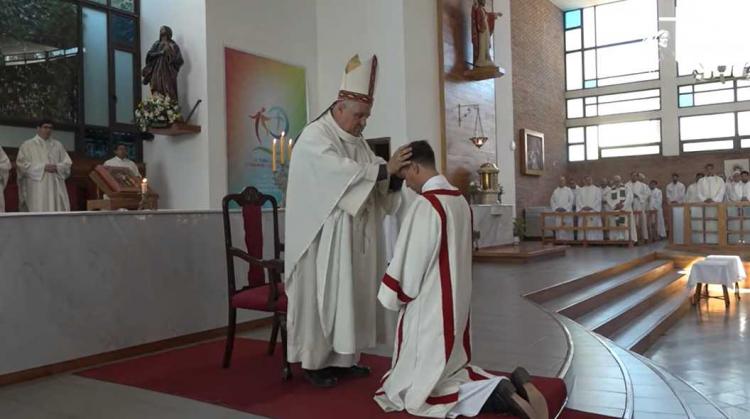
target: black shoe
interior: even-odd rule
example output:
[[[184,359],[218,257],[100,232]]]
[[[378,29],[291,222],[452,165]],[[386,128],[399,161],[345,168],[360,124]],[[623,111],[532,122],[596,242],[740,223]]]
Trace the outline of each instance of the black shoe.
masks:
[[[524,385],[530,382],[531,378],[529,372],[522,367],[517,367],[512,373],[510,378],[512,383],[516,389],[516,391],[521,397],[527,401],[529,401],[529,397],[525,388]]]
[[[326,368],[334,377],[341,378],[361,378],[369,376],[371,371],[369,367],[361,365],[354,365],[350,367],[330,367]]]
[[[303,372],[306,379],[314,386],[320,388],[328,388],[332,387],[336,385],[339,380],[326,369],[316,370],[310,370],[304,369]]]
[[[534,416],[534,412],[531,406],[517,394],[513,385],[509,380],[502,379],[493,391],[481,410],[482,413],[509,413],[523,419],[529,419]]]

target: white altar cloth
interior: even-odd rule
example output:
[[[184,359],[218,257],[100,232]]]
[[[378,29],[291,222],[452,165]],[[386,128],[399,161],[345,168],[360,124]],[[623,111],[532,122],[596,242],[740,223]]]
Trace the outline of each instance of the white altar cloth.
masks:
[[[740,282],[748,278],[743,263],[740,257],[736,255],[710,255],[705,259],[712,260],[722,260],[731,261],[735,267],[737,272],[731,274],[736,276]]]
[[[713,260],[706,259],[698,262],[692,265],[687,285],[689,289],[693,287],[698,283],[709,284],[720,284],[729,287],[734,287],[735,282],[739,281],[739,276],[735,262],[730,260],[715,259]]]
[[[472,205],[474,230],[480,232],[478,243],[478,248],[484,248],[512,244],[513,242],[513,205],[492,204],[494,205]]]

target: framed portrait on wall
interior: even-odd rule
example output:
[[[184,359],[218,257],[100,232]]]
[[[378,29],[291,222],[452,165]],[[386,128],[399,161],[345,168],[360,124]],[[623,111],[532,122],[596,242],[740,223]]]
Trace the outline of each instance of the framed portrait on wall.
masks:
[[[750,159],[744,158],[746,159],[730,159],[724,160],[724,173],[727,179],[731,178],[735,171],[750,171]]]
[[[527,129],[521,129],[521,162],[522,174],[533,176],[541,176],[545,169],[544,146],[544,134],[542,133]]]

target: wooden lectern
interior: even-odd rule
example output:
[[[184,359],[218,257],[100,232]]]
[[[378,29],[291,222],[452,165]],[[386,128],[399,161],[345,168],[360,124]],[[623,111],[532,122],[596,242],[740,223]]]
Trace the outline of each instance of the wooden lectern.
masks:
[[[134,175],[128,168],[97,165],[89,175],[91,179],[97,186],[98,190],[102,192],[106,195],[107,199],[87,200],[87,210],[91,211],[102,210],[112,210],[127,209],[131,210],[150,209],[154,210],[158,208],[158,194],[154,193],[149,187],[144,195],[141,190],[141,178]]]

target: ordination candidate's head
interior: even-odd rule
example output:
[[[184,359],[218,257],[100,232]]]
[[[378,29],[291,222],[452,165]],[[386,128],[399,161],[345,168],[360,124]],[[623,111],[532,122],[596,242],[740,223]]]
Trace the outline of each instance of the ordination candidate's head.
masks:
[[[436,167],[435,155],[433,149],[427,141],[421,140],[412,142],[409,145],[411,152],[410,164],[401,169],[398,175],[404,179],[408,187],[418,193],[421,193],[423,185],[431,178],[439,174]]]
[[[37,125],[37,135],[41,138],[45,140],[49,139],[51,137],[52,133],[54,127],[52,121],[49,119],[41,119]]]

